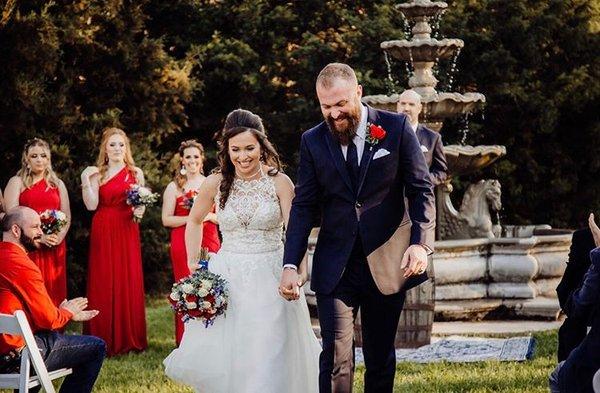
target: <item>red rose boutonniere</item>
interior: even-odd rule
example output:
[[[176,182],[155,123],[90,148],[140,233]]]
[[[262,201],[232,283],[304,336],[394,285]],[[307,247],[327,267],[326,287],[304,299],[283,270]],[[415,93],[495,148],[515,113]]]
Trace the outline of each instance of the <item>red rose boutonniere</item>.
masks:
[[[369,123],[367,123],[367,128],[366,141],[372,145],[376,145],[377,144],[383,139],[384,139],[387,133],[386,132],[383,128],[377,125]]]

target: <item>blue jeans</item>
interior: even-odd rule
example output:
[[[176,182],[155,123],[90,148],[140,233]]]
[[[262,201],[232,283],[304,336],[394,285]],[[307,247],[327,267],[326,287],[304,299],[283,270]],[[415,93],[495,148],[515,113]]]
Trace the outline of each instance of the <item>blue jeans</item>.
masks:
[[[81,335],[65,335],[52,331],[47,331],[43,332],[39,332],[34,335],[44,361],[48,370],[51,371],[63,368],[72,368],[73,372],[64,379],[60,389],[60,393],[84,393],[91,392],[102,365],[106,352],[106,343],[101,339],[93,336]],[[29,390],[36,393],[40,387]]]

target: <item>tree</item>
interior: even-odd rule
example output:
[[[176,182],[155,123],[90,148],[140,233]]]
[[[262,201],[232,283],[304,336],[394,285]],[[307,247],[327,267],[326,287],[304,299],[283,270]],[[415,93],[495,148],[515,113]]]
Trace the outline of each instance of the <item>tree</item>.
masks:
[[[54,167],[69,188],[74,220],[69,239],[69,282],[71,290],[82,294],[87,261],[89,214],[84,211],[79,189],[79,175],[85,166],[94,164],[101,130],[108,125],[121,126],[133,140],[135,162],[144,169],[149,185],[158,186],[164,184],[163,171],[165,160],[162,145],[165,138],[179,132],[186,124],[184,105],[191,97],[195,82],[189,75],[194,64],[193,59],[176,60],[166,52],[160,39],[149,37],[145,25],[147,18],[143,10],[146,1],[131,2],[121,1],[97,2],[79,1],[69,2],[20,1],[5,26],[0,29],[0,49],[4,55],[0,59],[3,76],[0,80],[0,93],[4,98],[0,103],[0,144],[4,159],[2,184],[15,173],[20,163],[21,148],[29,137],[40,136],[52,143]],[[152,210],[143,225],[143,252],[147,283],[166,282],[170,274],[165,267],[169,266],[165,241],[168,237],[160,224],[157,212]]]
[[[503,186],[503,199],[507,220],[513,223],[549,223],[555,226],[568,227],[584,225],[589,212],[600,210],[600,159],[598,143],[600,132],[596,104],[600,96],[600,73],[598,69],[600,38],[598,34],[598,9],[591,0],[522,0],[506,2],[500,0],[470,1],[455,1],[444,19],[444,35],[462,38],[466,42],[459,61],[458,85],[475,89],[486,94],[485,121],[480,121],[470,143],[502,144],[508,147],[507,157],[482,175],[499,177]]]

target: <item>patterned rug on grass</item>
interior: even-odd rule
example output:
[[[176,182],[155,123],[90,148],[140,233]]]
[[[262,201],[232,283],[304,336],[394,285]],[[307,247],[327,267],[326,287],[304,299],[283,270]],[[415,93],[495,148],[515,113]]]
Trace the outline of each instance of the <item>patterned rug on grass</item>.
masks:
[[[456,336],[450,336],[429,345],[414,349],[396,349],[396,357],[398,362],[406,362],[427,363],[444,361],[453,362],[472,362],[492,360],[501,361],[523,361],[532,359],[536,340],[532,337],[514,337],[505,339],[497,338],[487,338]],[[356,348],[356,364],[364,363],[362,348]]]

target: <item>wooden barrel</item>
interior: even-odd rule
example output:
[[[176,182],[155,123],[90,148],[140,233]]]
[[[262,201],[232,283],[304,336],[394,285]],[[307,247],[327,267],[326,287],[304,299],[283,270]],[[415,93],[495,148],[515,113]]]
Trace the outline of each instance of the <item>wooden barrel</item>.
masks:
[[[416,348],[430,344],[432,327],[434,315],[435,289],[435,284],[433,263],[430,257],[427,271],[430,279],[424,283],[406,292],[406,298],[399,322],[395,342],[395,348]],[[355,346],[362,346],[360,311],[355,322]]]

